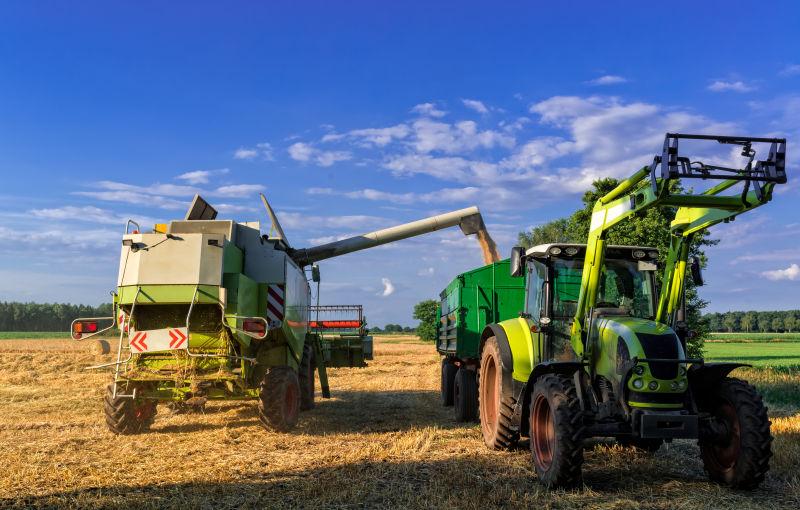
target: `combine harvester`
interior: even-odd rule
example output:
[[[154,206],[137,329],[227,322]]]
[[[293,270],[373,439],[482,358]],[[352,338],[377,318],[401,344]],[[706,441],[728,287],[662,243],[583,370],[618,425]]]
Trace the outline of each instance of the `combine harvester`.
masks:
[[[768,470],[771,453],[770,423],[760,395],[752,385],[728,375],[743,363],[712,363],[686,357],[687,326],[684,282],[688,268],[696,286],[703,283],[698,259],[689,257],[690,245],[696,233],[770,202],[775,184],[785,183],[785,139],[667,134],[661,155],[595,203],[587,244],[547,244],[530,248],[514,247],[510,259],[460,275],[442,293],[437,348],[442,355],[442,402],[455,407],[457,420],[479,419],[485,444],[494,449],[510,448],[522,436],[529,437],[534,467],[540,481],[549,486],[572,486],[580,482],[584,438],[615,437],[622,443],[653,451],[674,438],[697,439],[706,471],[713,480],[735,488],[752,489],[759,485]],[[649,247],[605,245],[608,229],[655,206],[676,209],[659,292],[655,274],[660,253]],[[679,140],[710,141],[742,147],[743,169],[703,164],[679,155]],[[722,181],[701,193],[675,193],[672,185],[678,178]],[[771,144],[767,159],[756,161],[753,143]],[[733,195],[720,194],[738,184],[742,187]]]
[[[185,219],[157,225],[151,233],[142,233],[138,224],[129,220],[123,237],[117,287],[113,295],[114,317],[84,318],[74,321],[71,328],[74,339],[86,339],[117,326],[120,331],[116,362],[89,368],[114,367],[114,380],[107,388],[104,407],[108,427],[117,434],[132,434],[147,430],[155,418],[157,402],[176,402],[200,407],[209,399],[258,399],[260,420],[268,430],[288,431],[297,424],[299,410],[314,407],[314,372],[318,370],[323,397],[330,398],[326,367],[364,366],[364,359],[371,359],[371,337],[366,337],[361,308],[339,310],[358,315],[342,323],[309,322],[328,312],[325,307],[310,307],[310,280],[320,285],[318,261],[458,225],[467,236],[486,230],[476,206],[306,249],[292,249],[270,205],[261,197],[272,222],[271,236],[261,234],[259,224],[216,219],[217,212],[197,195]],[[340,325],[347,328],[332,334]]]

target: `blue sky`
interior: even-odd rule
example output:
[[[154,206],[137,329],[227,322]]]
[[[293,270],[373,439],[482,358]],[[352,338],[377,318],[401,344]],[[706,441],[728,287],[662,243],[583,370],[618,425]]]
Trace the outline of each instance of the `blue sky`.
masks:
[[[800,210],[795,151],[800,137],[800,6],[791,2],[731,6],[731,2],[672,2],[651,7],[645,2],[536,3],[532,2],[347,2],[169,2],[106,3],[4,2],[0,12],[0,299],[102,303],[114,287],[120,234],[128,217],[151,223],[182,217],[193,194],[198,191],[232,219],[266,221],[256,193],[264,191],[277,211],[293,246],[306,246],[474,204],[479,206],[504,255],[514,243],[516,232],[572,212],[592,179],[604,176],[624,177],[650,161],[668,131],[789,136],[789,182],[769,205],[713,232],[722,242],[711,250],[703,297],[710,301],[709,311],[799,308],[800,301]],[[413,303],[436,295],[455,274],[481,264],[477,243],[452,230],[322,263],[324,303],[364,303],[371,324],[411,323]],[[699,155],[729,161],[731,154],[711,151]]]

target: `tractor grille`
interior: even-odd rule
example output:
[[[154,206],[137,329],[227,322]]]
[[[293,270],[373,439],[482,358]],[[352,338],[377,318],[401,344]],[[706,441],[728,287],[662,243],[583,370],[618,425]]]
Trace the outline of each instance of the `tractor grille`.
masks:
[[[641,333],[637,333],[636,335],[644,350],[647,358],[672,359],[677,360],[679,355],[678,340],[674,334],[669,334],[657,335]],[[659,379],[673,379],[677,376],[678,370],[678,363],[669,363],[649,362],[650,370],[653,376]]]

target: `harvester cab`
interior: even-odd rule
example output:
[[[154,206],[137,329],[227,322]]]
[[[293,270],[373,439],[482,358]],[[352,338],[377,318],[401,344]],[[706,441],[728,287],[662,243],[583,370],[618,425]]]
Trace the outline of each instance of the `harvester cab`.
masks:
[[[507,447],[521,436],[529,436],[533,463],[539,479],[549,486],[567,486],[579,483],[585,437],[615,437],[622,443],[654,452],[665,441],[681,438],[698,440],[705,468],[713,480],[737,488],[755,488],[764,478],[771,455],[769,421],[761,397],[752,385],[728,375],[741,363],[711,363],[687,357],[686,341],[690,334],[684,321],[686,268],[696,284],[702,284],[699,260],[691,258],[693,239],[707,229],[770,202],[775,185],[785,183],[785,139],[675,134],[667,134],[662,151],[652,162],[597,201],[593,210],[587,244],[546,244],[527,249],[514,248],[509,263],[512,276],[525,278],[525,299],[520,316],[488,325],[483,332],[477,364],[481,427],[488,446]],[[674,210],[668,253],[663,257],[652,247],[606,245],[607,232],[615,225],[656,206]],[[740,168],[693,161],[679,153],[679,142],[713,142],[740,147],[744,163]],[[700,192],[682,191],[676,180],[711,181],[715,184]],[[768,145],[767,157],[757,161],[754,145]],[[738,185],[733,194],[722,193]],[[461,367],[473,362],[462,359]]]
[[[260,224],[217,219],[217,211],[197,195],[184,219],[157,225],[148,233],[129,220],[122,239],[117,286],[113,295],[114,317],[77,319],[72,326],[72,338],[84,340],[118,326],[119,336],[115,361],[89,368],[113,367],[114,378],[105,395],[105,417],[111,431],[126,435],[146,430],[154,419],[158,402],[172,402],[180,405],[201,406],[209,399],[257,399],[260,419],[267,429],[285,431],[296,426],[299,411],[314,406],[314,377],[318,371],[323,397],[329,397],[326,367],[365,366],[364,360],[371,358],[371,339],[362,325],[334,335],[312,323],[312,309],[316,316],[322,308],[312,308],[310,281],[320,282],[317,261],[458,225],[467,233],[483,224],[476,206],[316,247],[292,249],[269,203],[261,196],[272,224],[269,235],[262,235]],[[360,306],[354,309],[358,312],[357,321],[363,317]]]

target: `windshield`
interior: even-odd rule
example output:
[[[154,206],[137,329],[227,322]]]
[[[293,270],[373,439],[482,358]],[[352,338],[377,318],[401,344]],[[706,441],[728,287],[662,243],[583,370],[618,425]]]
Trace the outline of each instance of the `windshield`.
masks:
[[[633,316],[646,319],[654,319],[653,276],[652,271],[639,271],[638,261],[606,259],[605,266],[601,275],[596,307],[624,309]],[[554,279],[553,306],[554,318],[572,318],[575,313],[580,290],[583,260],[570,260],[558,259],[553,262],[555,281]]]

